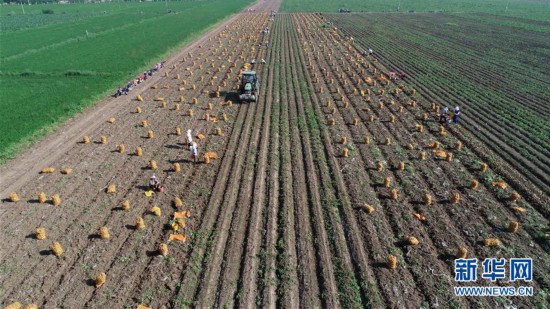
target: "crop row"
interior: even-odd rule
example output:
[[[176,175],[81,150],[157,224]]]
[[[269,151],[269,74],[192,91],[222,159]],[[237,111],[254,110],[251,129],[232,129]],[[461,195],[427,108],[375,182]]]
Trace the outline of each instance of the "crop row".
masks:
[[[209,183],[219,166],[215,160],[208,166],[194,165],[188,161],[183,147],[173,139],[180,139],[174,128],[192,128],[206,137],[204,141],[199,141],[201,152],[212,151],[219,153],[227,144],[223,143],[224,136],[235,135],[232,130],[233,125],[223,123],[221,109],[225,109],[229,124],[238,124],[237,115],[242,106],[226,104],[225,98],[215,99],[216,84],[229,83],[232,88],[239,70],[229,67],[232,61],[236,64],[243,63],[249,56],[242,47],[244,40],[235,38],[239,28],[246,29],[245,23],[241,22],[226,30],[210,44],[216,47],[206,51],[197,50],[203,55],[195,56],[189,55],[166,68],[170,73],[158,79],[156,88],[144,92],[140,95],[142,102],[137,101],[142,113],[137,112],[135,103],[126,102],[125,113],[107,122],[91,135],[93,141],[99,141],[99,136],[106,136],[106,144],[79,145],[71,149],[61,164],[73,166],[73,178],[58,178],[56,174],[48,175],[48,181],[37,181],[37,187],[44,191],[59,190],[64,201],[60,208],[45,217],[41,214],[48,208],[30,208],[28,222],[42,217],[42,224],[52,239],[57,238],[64,246],[66,253],[62,259],[68,268],[62,267],[59,272],[60,289],[49,297],[49,304],[61,303],[77,305],[75,294],[78,290],[67,287],[77,278],[88,277],[93,270],[85,265],[97,265],[106,271],[107,279],[100,297],[93,297],[89,289],[80,301],[91,301],[98,304],[109,300],[108,296],[117,282],[127,281],[144,282],[117,292],[120,297],[118,301],[121,306],[135,293],[138,299],[143,299],[149,287],[146,280],[140,280],[142,276],[155,276],[154,272],[146,271],[156,257],[146,255],[142,248],[153,251],[158,241],[167,237],[163,224],[159,224],[145,216],[146,230],[133,232],[120,223],[134,220],[136,215],[147,214],[152,206],[159,205],[164,215],[159,219],[165,222],[170,215],[170,195],[180,196],[193,215],[199,217],[203,209],[194,205],[193,201],[205,203],[205,184]],[[150,162],[157,161],[159,177],[167,189],[168,197],[156,196],[148,201],[140,189],[150,173],[155,171]],[[84,230],[93,235],[97,229],[96,224],[112,227],[110,245],[105,247],[94,241],[77,241],[85,232],[75,234],[75,230],[81,223]],[[36,255],[30,253],[28,266],[41,263],[45,272],[57,262],[45,256],[39,261],[29,263]],[[111,197],[97,190],[115,183],[118,191]],[[191,221],[188,225],[188,242],[194,243],[198,235]],[[129,200],[131,206],[128,211],[118,212],[116,207],[123,200]],[[179,178],[173,167],[175,162],[182,165],[183,176]],[[22,276],[25,263],[16,263],[11,265]],[[30,252],[33,243],[23,243],[18,250]],[[55,281],[45,275],[43,285],[51,287]],[[232,59],[227,66],[217,62],[219,57]],[[175,259],[171,252],[166,259],[166,265],[170,267]],[[205,121],[206,114],[215,115],[219,122]],[[136,156],[133,151],[137,145],[142,149],[142,156]],[[223,136],[219,137],[214,135],[216,127],[221,127]],[[171,246],[176,257],[181,245]],[[128,152],[120,153],[120,144],[126,145]],[[219,38],[231,43],[225,46],[217,42]],[[263,23],[256,17],[252,22],[261,27]],[[193,118],[187,115],[188,108],[195,111]],[[6,294],[12,289],[3,281]],[[160,93],[165,99],[159,102],[152,101],[159,98]],[[217,101],[225,104],[208,104],[208,101]],[[151,139],[146,133],[150,130],[154,132]],[[147,119],[147,127],[143,128],[143,119]],[[111,212],[109,205],[115,205],[115,211]],[[60,215],[68,220],[58,222]],[[98,248],[103,248],[100,255],[96,255]],[[22,190],[21,197],[30,195]],[[85,207],[77,207],[81,203],[90,205]],[[215,59],[217,66],[209,66]],[[98,156],[102,152],[108,154],[111,149],[111,154]],[[19,293],[18,299],[27,298]],[[181,110],[175,108],[179,103]],[[82,218],[75,221],[70,218]],[[27,292],[32,294],[32,287]],[[16,277],[10,279],[15,283]]]
[[[509,109],[508,104],[495,106],[494,100],[480,93],[480,87],[472,86],[471,91],[467,92],[462,88],[458,90],[452,90],[450,84],[445,84],[445,80],[434,79],[443,76],[448,76],[454,85],[459,83],[453,73],[455,69],[439,70],[432,72],[425,71],[428,64],[419,57],[410,57],[410,51],[424,50],[425,48],[415,44],[404,42],[404,46],[386,51],[383,46],[387,44],[384,38],[390,36],[374,35],[368,35],[362,30],[350,25],[350,33],[364,46],[368,45],[380,51],[378,56],[385,64],[390,65],[387,59],[392,58],[393,63],[398,63],[399,67],[409,73],[417,84],[421,87],[429,88],[434,92],[452,102],[462,106],[464,114],[464,122],[471,126],[481,126],[485,130],[471,130],[474,134],[483,139],[493,141],[487,145],[497,151],[509,153],[514,159],[511,163],[521,166],[520,172],[533,176],[537,183],[545,187],[547,182],[544,171],[546,170],[547,152],[542,143],[534,141],[545,141],[545,136],[537,133],[546,126],[542,121],[537,127],[533,123],[527,131],[520,129],[505,129],[515,127],[514,123],[527,123],[529,116],[516,119],[502,120],[497,119],[494,114]],[[470,103],[465,106],[461,103],[468,102],[468,97],[472,97],[472,92],[483,101]],[[386,24],[387,28],[380,28],[385,34],[391,26]],[[506,144],[503,140],[502,135],[509,136]],[[435,53],[426,49],[425,54],[430,55]],[[421,77],[430,73],[428,79]],[[498,136],[490,132],[499,132]],[[448,59],[443,63],[453,62]],[[461,50],[455,46],[454,51]],[[462,68],[457,70],[465,70],[466,66]],[[512,114],[517,114],[516,112],[508,111]],[[540,135],[538,139],[533,134]]]
[[[420,213],[421,218],[429,216],[422,212],[428,212],[432,217],[432,221],[458,222],[466,219],[458,219],[459,214],[451,210],[447,210],[447,214],[441,212],[439,207],[424,209],[414,205],[426,203],[425,196],[436,196],[439,203],[446,203],[446,199],[452,200],[449,194],[449,185],[454,183],[460,187],[469,178],[465,175],[454,175],[455,171],[464,169],[450,166],[460,164],[453,160],[449,163],[428,160],[425,166],[421,161],[415,163],[417,155],[402,157],[407,151],[399,146],[393,146],[395,140],[400,140],[399,145],[404,145],[408,142],[413,142],[413,148],[426,147],[426,139],[423,135],[440,134],[438,126],[427,133],[420,133],[420,137],[415,133],[405,140],[400,139],[410,135],[403,133],[415,129],[414,125],[404,123],[404,127],[400,128],[396,127],[401,121],[410,121],[417,122],[425,112],[420,112],[418,116],[413,114],[411,118],[407,116],[407,110],[418,113],[419,105],[405,104],[405,109],[398,108],[400,104],[396,102],[392,104],[395,99],[390,96],[371,96],[360,97],[360,92],[373,94],[379,91],[380,87],[366,87],[366,83],[359,83],[363,86],[356,86],[357,77],[366,74],[375,72],[371,67],[363,65],[356,69],[352,69],[362,61],[357,50],[351,47],[347,41],[342,44],[333,44],[329,46],[339,47],[348,45],[348,49],[343,49],[340,55],[336,54],[337,48],[329,49],[321,47],[317,51],[315,47],[311,47],[310,58],[306,63],[310,66],[316,67],[315,63],[319,63],[320,70],[311,73],[315,82],[323,75],[327,88],[315,86],[318,92],[322,88],[324,92],[320,96],[329,100],[322,99],[322,103],[325,108],[325,113],[332,114],[327,122],[330,128],[334,127],[334,134],[335,138],[333,143],[340,142],[351,143],[338,136],[345,136],[351,133],[354,146],[344,146],[351,150],[348,158],[342,157],[341,161],[344,166],[341,170],[346,171],[348,168],[344,162],[352,161],[353,169],[356,173],[359,166],[365,166],[367,174],[375,179],[381,179],[379,175],[370,166],[376,162],[382,163],[382,171],[385,171],[384,162],[391,163],[392,168],[399,160],[396,156],[401,157],[401,160],[410,160],[411,167],[407,168],[407,172],[412,172],[412,175],[401,176],[399,172],[394,172],[389,182],[397,181],[397,191],[386,189],[384,185],[378,187],[379,180],[373,180],[369,181],[366,175],[358,179],[353,179],[360,176],[355,173],[345,172],[343,177],[352,177],[345,184],[352,186],[358,183],[375,183],[378,198],[382,200],[380,208],[375,206],[376,212],[380,209],[385,212],[390,211],[391,215],[387,218],[392,222],[403,220],[408,223],[401,228],[393,230],[397,239],[403,237],[404,228],[411,230],[410,224],[415,220],[411,213],[398,220],[401,216],[399,212],[391,211],[398,205],[404,204]],[[470,243],[475,250],[475,255],[482,254],[485,250],[474,245],[477,241],[472,235],[479,237],[490,231],[489,227],[495,224],[488,211],[484,217],[486,227],[481,224],[477,224],[467,231],[455,230],[451,232],[448,225],[433,226],[437,230],[433,231],[430,223],[430,229],[422,228],[422,223],[412,230],[419,232],[424,229],[434,240],[434,244],[438,247],[437,251],[441,250],[446,251],[448,245],[442,246],[441,234],[450,233],[457,235],[458,239],[462,238],[464,242]],[[494,198],[491,203],[491,209],[500,213],[501,220],[510,216],[516,216],[511,212],[507,211],[503,212],[497,194],[493,192]],[[334,34],[334,36],[320,37],[315,37],[310,41],[325,43],[320,46],[328,46],[330,42],[343,42],[342,38]],[[461,198],[459,203],[471,203],[477,200],[477,194],[465,192],[459,188]],[[301,33],[307,34],[323,32],[316,29],[315,25],[320,21],[313,18],[310,27],[302,30]],[[420,280],[417,284],[429,284],[421,290],[431,290],[430,283],[424,282],[420,279],[415,280]],[[392,199],[396,197],[397,205],[385,202],[386,198]],[[423,191],[417,186],[425,182],[428,192]],[[362,132],[365,125],[372,133],[365,136]],[[399,102],[410,103],[412,98],[401,98]],[[334,154],[339,157],[341,147],[337,145]],[[372,143],[367,146],[361,146],[366,144],[366,137],[370,136]],[[391,110],[396,124],[386,119],[392,119],[391,115],[385,112]],[[445,169],[445,174],[433,174],[441,168]],[[455,142],[451,140],[444,143],[445,147],[449,147],[449,143],[454,146]],[[359,152],[359,158],[352,154],[356,147]],[[388,140],[392,142],[392,146],[374,146],[386,144]],[[415,259],[407,259],[407,263],[416,264]],[[361,205],[365,201],[355,200],[355,205]],[[426,175],[424,180],[416,178],[421,175]],[[386,180],[382,176],[382,183],[389,181],[386,175]],[[323,65],[323,55],[328,66]],[[461,151],[455,156],[462,158]],[[377,205],[373,200],[367,203]],[[431,267],[439,264],[434,261]],[[367,97],[367,106],[365,107],[365,97]],[[404,198],[400,193],[404,189]],[[539,214],[538,220],[544,220]],[[340,83],[332,84],[340,79]],[[355,110],[351,115],[347,112]],[[426,242],[430,238],[423,237]],[[342,133],[339,128],[345,128]],[[341,119],[337,114],[342,113]],[[473,221],[469,217],[468,222]],[[324,104],[331,104],[330,107]],[[444,140],[450,137],[443,137]],[[346,64],[347,60],[351,64]],[[327,72],[326,68],[331,68]],[[354,121],[359,118],[359,122]],[[418,172],[413,172],[418,168]],[[377,101],[381,100],[379,105]],[[329,32],[331,30],[323,30]]]

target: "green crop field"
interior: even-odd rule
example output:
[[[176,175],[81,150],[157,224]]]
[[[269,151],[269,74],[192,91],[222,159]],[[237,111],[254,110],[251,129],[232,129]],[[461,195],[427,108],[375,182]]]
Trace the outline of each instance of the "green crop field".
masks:
[[[0,162],[4,161],[30,142],[48,131],[58,123],[109,94],[142,71],[148,68],[186,42],[196,38],[208,28],[233,13],[240,11],[251,0],[205,0],[201,1],[152,2],[137,3],[133,2],[94,4],[78,4],[8,5],[0,6],[0,109]]]
[[[446,0],[421,0],[423,1],[412,0],[327,0],[321,1],[315,0],[284,0],[280,11],[287,12],[336,12],[342,8],[351,10],[353,12],[432,12],[436,11],[443,12],[480,12],[501,15],[525,18],[536,20],[550,21],[550,5],[549,1],[537,0],[530,1],[524,0],[458,0],[454,1]]]

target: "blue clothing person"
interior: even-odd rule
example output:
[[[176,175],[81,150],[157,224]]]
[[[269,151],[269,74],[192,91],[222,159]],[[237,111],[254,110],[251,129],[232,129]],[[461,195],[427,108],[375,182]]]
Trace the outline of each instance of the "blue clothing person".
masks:
[[[459,117],[460,113],[460,109],[457,105],[454,111],[453,122],[454,124],[458,124]]]

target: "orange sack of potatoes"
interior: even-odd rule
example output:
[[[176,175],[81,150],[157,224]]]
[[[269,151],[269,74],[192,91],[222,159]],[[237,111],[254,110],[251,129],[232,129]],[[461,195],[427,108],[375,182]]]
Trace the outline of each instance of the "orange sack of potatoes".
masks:
[[[169,240],[172,241],[178,241],[185,242],[187,237],[186,236],[185,234],[172,234],[169,236]]]
[[[204,155],[204,156],[209,158],[212,159],[217,159],[218,157],[216,152],[206,152]]]
[[[191,216],[191,212],[188,210],[184,211],[178,212],[174,212],[174,218],[179,219],[189,218]]]
[[[438,150],[433,150],[434,155],[439,156],[437,157],[445,158],[447,157],[447,153],[446,151]]]
[[[490,184],[494,187],[500,187],[501,189],[505,189],[507,188],[507,184],[504,182],[493,182]]]

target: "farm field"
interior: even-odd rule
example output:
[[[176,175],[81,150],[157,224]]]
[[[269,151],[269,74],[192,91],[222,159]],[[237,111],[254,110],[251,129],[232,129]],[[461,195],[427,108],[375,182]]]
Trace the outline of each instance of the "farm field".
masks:
[[[354,13],[361,12],[395,12],[406,13],[431,12],[464,13],[471,12],[505,16],[542,21],[550,21],[550,9],[547,2],[543,0],[535,0],[531,1],[519,0],[489,0],[485,1],[465,0],[448,1],[432,0],[424,0],[420,1],[408,0],[349,0],[345,1],[327,0],[320,1],[312,0],[285,0],[281,7],[281,12],[337,12],[341,9],[347,9]]]
[[[520,185],[527,179],[536,184],[537,190],[533,190],[531,185],[521,189],[527,194],[532,194],[532,201],[550,194],[550,123],[544,115],[548,110],[549,90],[548,71],[550,67],[547,60],[550,47],[549,35],[541,31],[532,31],[495,24],[482,23],[465,15],[455,16],[436,14],[412,14],[401,16],[389,14],[365,15],[355,14],[345,17],[338,14],[326,15],[344,34],[353,36],[358,48],[373,48],[376,52],[376,59],[392,70],[402,70],[408,74],[408,82],[427,96],[426,107],[434,101],[452,108],[461,105],[463,129],[451,130],[465,139],[472,135],[482,141],[475,146],[482,158],[498,167],[498,173],[507,176],[507,181],[514,181]],[[547,209],[548,201],[543,199],[539,204]],[[538,26],[550,30],[550,22]]]
[[[39,5],[27,6],[26,14],[22,15],[20,6],[0,5],[0,20],[2,24],[0,56],[0,109],[10,113],[0,113],[0,162],[4,161],[32,141],[48,132],[60,122],[67,119],[102,98],[114,93],[115,89],[124,85],[186,42],[196,38],[208,28],[230,15],[237,12],[251,2],[247,0],[230,1],[211,0],[207,1],[179,1],[168,4],[158,2],[138,3],[134,2],[102,4]],[[42,14],[43,9],[52,9],[54,14]]]
[[[269,12],[278,9],[281,1],[261,0],[254,5],[255,13],[242,12],[169,58],[164,67],[129,95],[106,100],[71,120],[20,156],[0,167],[0,307],[17,301],[46,308],[135,308],[140,304],[151,308],[224,307],[276,307],[378,308],[382,307],[441,308],[546,308],[550,281],[550,252],[548,195],[527,199],[521,186],[537,187],[529,179],[519,184],[501,178],[497,159],[487,160],[480,155],[478,139],[462,127],[445,129],[438,124],[433,104],[436,92],[412,79],[396,82],[386,79],[392,62],[362,56],[361,36],[354,34],[355,44],[339,31],[320,26],[327,22],[326,15],[307,13],[283,13],[271,18]],[[460,249],[470,259],[528,257],[533,259],[533,282],[482,282],[488,286],[533,286],[534,297],[457,297],[453,295],[454,261]],[[235,100],[240,71],[248,69],[252,58],[261,83],[258,103],[240,103]],[[197,163],[190,161],[185,132],[190,128],[201,153]],[[146,198],[147,181],[155,173],[166,191]],[[174,211],[184,216],[175,231],[172,224]],[[57,257],[50,245],[57,241],[65,251]],[[107,275],[97,288],[99,273]],[[186,242],[169,239],[185,235]],[[59,172],[66,168],[72,168],[70,175]],[[20,200],[9,200],[14,191]],[[48,166],[56,170],[41,173]]]

